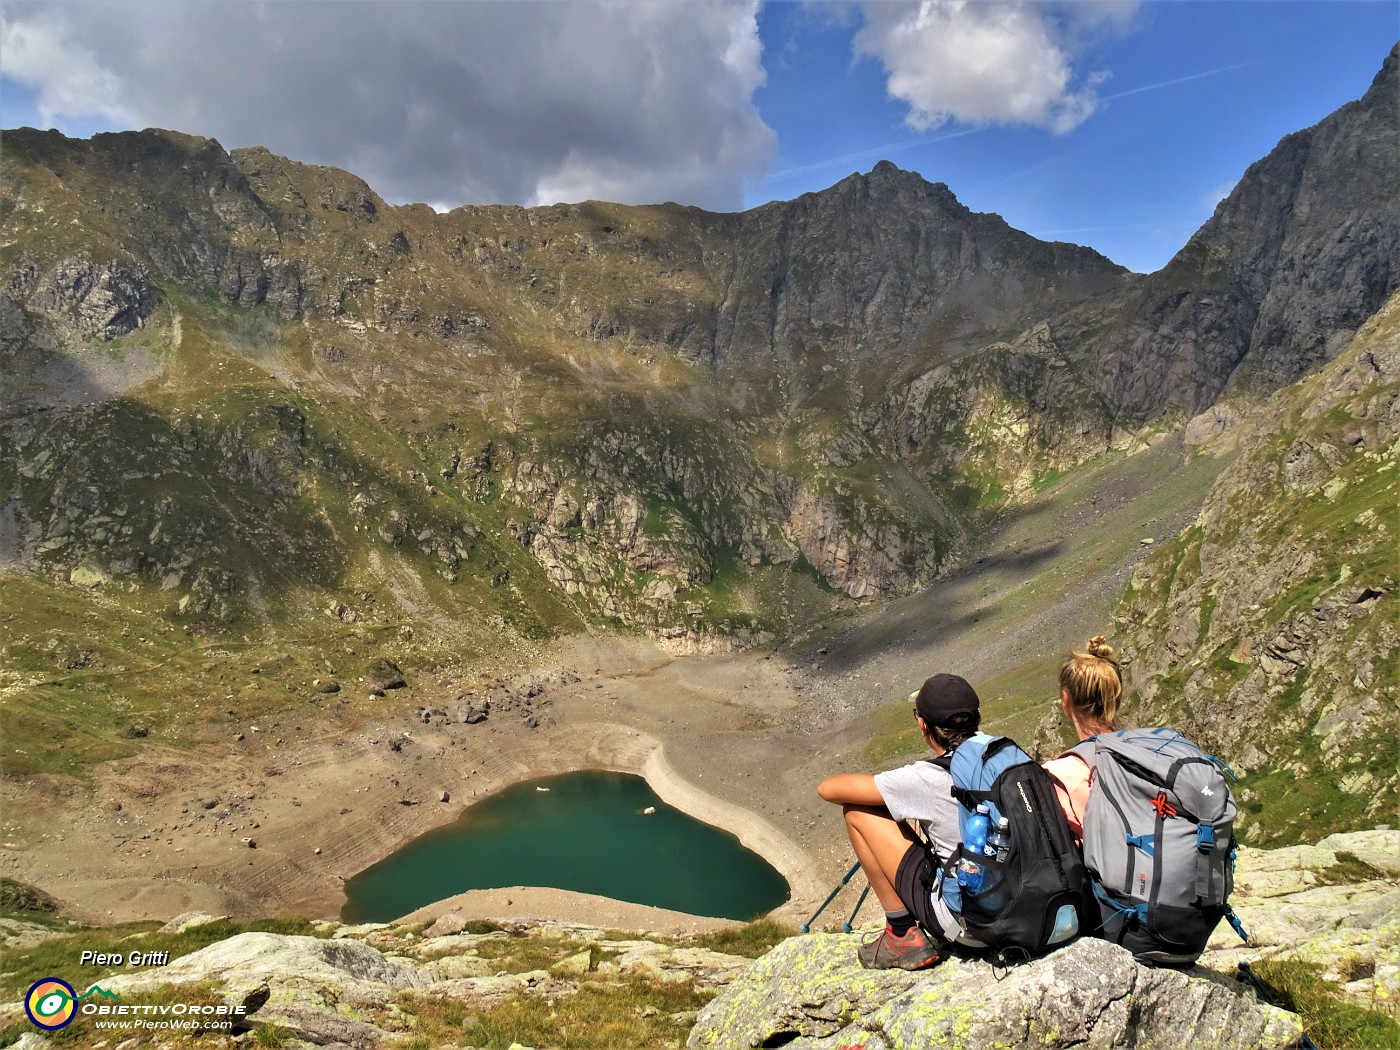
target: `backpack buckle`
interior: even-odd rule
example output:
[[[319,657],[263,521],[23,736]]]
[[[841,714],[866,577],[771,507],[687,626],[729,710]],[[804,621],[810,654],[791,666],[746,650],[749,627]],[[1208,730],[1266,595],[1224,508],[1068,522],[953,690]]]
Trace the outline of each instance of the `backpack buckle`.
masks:
[[[1197,829],[1197,840],[1196,849],[1202,854],[1207,855],[1213,852],[1215,848],[1215,831],[1212,825],[1200,824]]]
[[[1146,834],[1135,836],[1126,836],[1126,843],[1141,850],[1151,856],[1155,856],[1154,837],[1150,834]]]

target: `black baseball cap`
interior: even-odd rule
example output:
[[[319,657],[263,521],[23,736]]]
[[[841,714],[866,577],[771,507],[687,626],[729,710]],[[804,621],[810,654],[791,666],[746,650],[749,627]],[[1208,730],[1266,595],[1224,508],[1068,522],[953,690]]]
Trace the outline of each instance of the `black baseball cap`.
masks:
[[[917,714],[929,725],[943,725],[956,715],[965,714],[980,715],[979,698],[970,684],[963,678],[955,674],[940,673],[927,679],[917,692],[911,695]]]

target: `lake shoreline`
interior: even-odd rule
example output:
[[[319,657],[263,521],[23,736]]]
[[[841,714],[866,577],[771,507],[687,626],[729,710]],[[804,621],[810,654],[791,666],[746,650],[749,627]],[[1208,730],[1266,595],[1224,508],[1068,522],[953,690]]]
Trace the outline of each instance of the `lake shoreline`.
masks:
[[[650,783],[635,772],[583,769],[560,775],[516,783],[465,808],[456,819],[416,839],[346,882],[342,921],[351,924],[391,921],[443,898],[478,889],[529,886],[553,888],[739,923],[768,914],[791,899],[791,885],[767,860],[711,821],[703,821],[660,798]]]
[[[96,807],[72,792],[45,801],[47,831],[36,844],[0,849],[0,872],[48,891],[77,919],[99,923],[168,918],[187,910],[244,917],[294,915],[339,920],[345,880],[423,834],[459,817],[464,806],[521,781],[588,768],[642,775],[660,798],[696,819],[728,831],[782,874],[793,895],[773,915],[796,925],[827,890],[811,846],[779,830],[787,809],[804,801],[766,778],[782,761],[781,741],[750,730],[754,722],[795,705],[782,670],[753,655],[674,661],[650,643],[583,640],[563,645],[561,666],[597,668],[592,675],[556,692],[543,725],[422,723],[405,715],[361,723],[353,728],[298,724],[303,739],[290,739],[291,727],[264,727],[230,747],[211,742],[194,755],[151,747],[141,757],[97,769]],[[564,902],[560,919],[616,922],[624,903],[543,889],[539,893],[478,897],[481,905],[527,915],[504,901]],[[646,928],[680,931],[730,922],[653,909]]]

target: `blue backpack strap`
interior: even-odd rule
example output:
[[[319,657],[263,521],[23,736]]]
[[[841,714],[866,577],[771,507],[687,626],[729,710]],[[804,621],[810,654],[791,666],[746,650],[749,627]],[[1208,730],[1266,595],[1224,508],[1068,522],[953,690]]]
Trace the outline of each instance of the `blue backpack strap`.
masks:
[[[993,789],[1000,775],[1010,768],[1033,760],[1011,738],[978,733],[964,741],[954,750],[951,771],[954,781],[953,796],[960,804],[962,818],[969,817],[979,804],[988,804],[994,824],[1003,815],[995,800]]]
[[[948,769],[953,779],[952,795],[961,805],[960,826],[965,826],[966,821],[980,803],[990,803],[990,797],[985,788],[990,786],[990,782],[983,783],[983,770],[994,746],[998,745],[1001,739],[979,732],[966,739],[944,756],[949,762]]]
[[[979,804],[991,804],[991,792],[960,788],[955,785],[952,790],[953,797],[968,811],[974,811]]]
[[[988,761],[1001,751],[1008,747],[1018,747],[1014,740],[1005,736],[992,739],[985,748],[983,754],[983,763]]]
[[[937,863],[932,891],[939,894],[951,912],[956,915],[962,912],[961,889],[953,874],[959,853],[955,848],[948,858],[937,858]],[[951,780],[954,748],[946,751],[940,755],[923,760],[948,772]],[[965,820],[965,815],[959,813],[959,835]],[[956,797],[955,786],[953,792]]]
[[[1148,910],[1149,906],[1147,902],[1143,902],[1131,907],[1122,904],[1116,900],[1103,890],[1097,881],[1092,881],[1091,884],[1094,896],[1112,911],[1134,919],[1143,924],[1147,923]]]

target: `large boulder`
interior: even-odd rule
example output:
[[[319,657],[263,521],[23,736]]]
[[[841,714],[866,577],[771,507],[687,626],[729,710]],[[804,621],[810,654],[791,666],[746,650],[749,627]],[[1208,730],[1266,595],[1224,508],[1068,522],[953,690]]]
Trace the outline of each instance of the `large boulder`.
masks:
[[[391,960],[371,946],[358,941],[249,932],[216,943],[159,968],[135,974],[117,976],[103,982],[104,989],[123,995],[167,985],[211,984],[229,1006],[244,1006],[246,1027],[272,1025],[289,1030],[294,1037],[318,1044],[370,1045],[385,1034],[363,1019],[363,1007],[389,1005],[402,990],[425,987],[431,979],[413,966]]]
[[[1047,957],[1003,972],[984,960],[952,959],[925,973],[863,970],[856,957],[856,935],[812,934],[783,942],[751,967],[701,1012],[687,1044],[691,1047],[753,1048],[778,1045],[798,1050],[860,1046],[868,1050],[934,1046],[958,1050],[1075,1047],[1194,1048],[1281,1048],[1295,1045],[1303,1030],[1296,1016],[1265,1005],[1228,979],[1143,967],[1124,949],[1098,939],[1084,938]]]
[[[1373,830],[1345,833],[1335,833],[1324,838],[1318,843],[1319,847],[1342,853],[1349,853],[1370,866],[1392,877],[1400,876],[1400,830],[1380,828]]]

